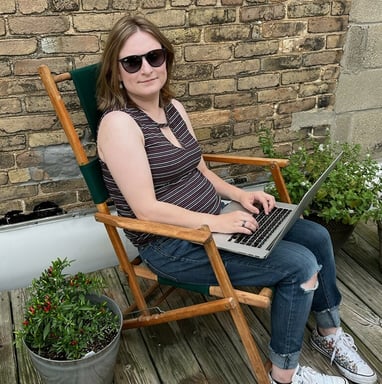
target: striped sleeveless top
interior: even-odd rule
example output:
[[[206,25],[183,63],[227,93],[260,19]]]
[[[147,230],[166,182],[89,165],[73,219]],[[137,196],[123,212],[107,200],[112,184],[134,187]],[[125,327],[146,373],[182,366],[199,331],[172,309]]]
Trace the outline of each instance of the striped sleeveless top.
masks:
[[[127,113],[136,121],[143,133],[145,142],[145,148],[150,166],[157,200],[174,204],[192,211],[214,214],[220,213],[220,199],[211,183],[201,174],[197,168],[201,158],[201,149],[198,143],[190,133],[183,119],[173,104],[169,104],[165,109],[168,125],[183,148],[176,147],[161,133],[160,124],[155,122],[143,111],[133,106],[122,110]],[[135,218],[134,213],[119,190],[106,164],[101,161],[103,175],[106,186],[120,216]],[[156,237],[150,234],[125,231],[127,236],[135,246],[144,245]],[[127,157],[124,161],[130,161]]]

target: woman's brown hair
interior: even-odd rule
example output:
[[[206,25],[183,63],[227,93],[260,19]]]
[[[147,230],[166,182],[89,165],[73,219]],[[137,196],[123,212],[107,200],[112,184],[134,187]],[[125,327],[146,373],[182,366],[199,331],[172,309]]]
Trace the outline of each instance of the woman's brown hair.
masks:
[[[174,50],[171,43],[161,32],[158,27],[148,20],[141,16],[125,16],[118,20],[113,27],[109,35],[102,55],[100,69],[97,84],[97,101],[98,107],[101,111],[112,110],[117,110],[125,107],[128,105],[134,105],[128,96],[124,88],[120,86],[118,62],[119,54],[126,40],[132,35],[139,30],[143,31],[152,35],[161,45],[166,51],[166,59],[167,79],[160,93],[160,99],[161,105],[167,105],[174,96],[170,88],[170,82],[174,60]]]

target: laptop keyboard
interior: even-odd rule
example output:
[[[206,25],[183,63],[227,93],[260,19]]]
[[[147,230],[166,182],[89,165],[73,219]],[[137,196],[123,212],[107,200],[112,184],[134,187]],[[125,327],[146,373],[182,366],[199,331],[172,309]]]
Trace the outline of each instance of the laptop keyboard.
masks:
[[[250,246],[260,248],[273,233],[280,225],[288,214],[292,211],[287,208],[275,207],[267,216],[262,209],[257,215],[255,214],[253,215],[258,223],[259,227],[255,232],[250,235],[243,234],[237,233],[232,235],[228,240],[233,242]]]

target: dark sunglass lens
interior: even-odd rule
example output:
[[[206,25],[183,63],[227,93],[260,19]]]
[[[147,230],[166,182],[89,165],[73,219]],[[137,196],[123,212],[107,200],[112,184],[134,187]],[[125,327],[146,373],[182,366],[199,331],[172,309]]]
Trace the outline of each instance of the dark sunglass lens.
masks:
[[[134,73],[138,71],[141,67],[142,63],[142,57],[138,56],[129,56],[131,57],[127,57],[121,61],[123,68],[129,73]]]
[[[163,49],[158,49],[149,52],[146,54],[146,58],[149,64],[154,67],[158,67],[162,65],[165,60],[166,57],[165,52]]]

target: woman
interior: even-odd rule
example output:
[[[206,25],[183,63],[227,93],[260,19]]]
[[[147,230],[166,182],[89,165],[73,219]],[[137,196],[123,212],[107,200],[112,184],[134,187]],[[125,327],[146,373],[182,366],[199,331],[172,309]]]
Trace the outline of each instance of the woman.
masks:
[[[207,168],[187,114],[181,103],[174,98],[169,86],[174,59],[173,47],[156,26],[141,17],[124,17],[115,24],[106,43],[98,83],[98,105],[104,113],[99,126],[98,147],[105,181],[120,215],[194,228],[207,224],[212,232],[251,234],[259,226],[251,213],[259,212],[254,203],[261,204],[267,214],[275,205],[274,197],[261,191],[249,192],[228,184]],[[299,220],[267,259],[263,260],[220,251],[233,286],[275,286],[275,291],[272,305],[270,355],[272,366],[270,377],[272,383],[321,383],[346,384],[347,380],[341,377],[323,375],[307,367],[299,367],[299,360],[305,326],[311,309],[315,315],[317,327],[312,336],[312,345],[334,361],[343,375],[356,383],[373,384],[376,380],[376,375],[357,353],[351,337],[341,331],[338,308],[341,298],[336,283],[334,258],[329,235],[324,228],[312,222]],[[143,234],[127,232],[127,236],[139,249],[141,257],[156,274],[176,281],[195,284],[216,284],[215,278],[203,247],[184,241]],[[238,211],[220,215],[221,197],[239,202],[248,212]]]

